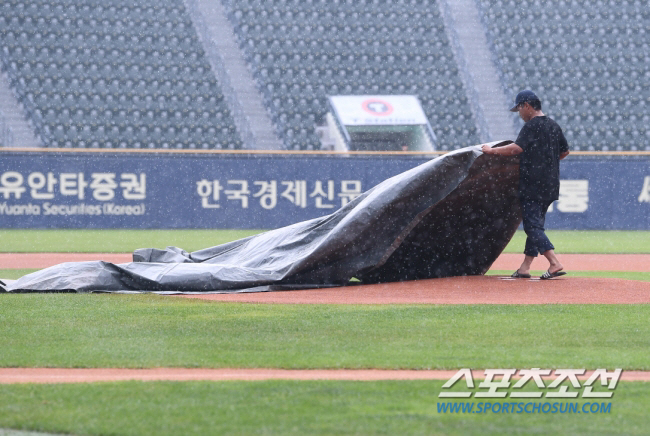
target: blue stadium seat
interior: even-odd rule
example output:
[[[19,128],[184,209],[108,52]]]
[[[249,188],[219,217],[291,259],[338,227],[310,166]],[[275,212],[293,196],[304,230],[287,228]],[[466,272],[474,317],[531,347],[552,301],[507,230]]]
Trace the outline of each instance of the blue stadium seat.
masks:
[[[326,96],[330,94],[416,94],[424,101],[434,101],[440,90],[428,85],[442,77],[453,78],[454,98],[423,106],[441,142],[455,148],[478,143],[479,139],[459,74],[436,2],[386,1],[342,1],[334,4],[317,1],[250,1],[224,1],[235,31],[276,128],[288,148],[318,149],[319,140],[314,131],[316,121],[322,123],[327,109]],[[436,121],[452,111],[455,115],[459,110],[466,115],[461,131],[468,135],[447,134]]]
[[[47,146],[145,148],[163,147],[163,143],[154,138],[137,137],[146,133],[151,135],[152,128],[142,128],[146,113],[161,108],[180,115],[159,121],[167,123],[165,140],[168,146],[187,146],[182,133],[197,121],[198,113],[194,109],[197,93],[204,97],[202,109],[213,108],[223,114],[219,124],[229,126],[224,142],[240,149],[242,143],[193,27],[182,0],[139,0],[135,3],[118,0],[7,0],[0,3],[0,61],[35,128]],[[207,126],[217,123],[213,117],[200,119]]]
[[[650,15],[647,2],[638,0],[606,0],[594,1],[581,0],[555,2],[536,0],[532,2],[531,9],[521,9],[519,3],[509,0],[478,0],[492,49],[507,91],[513,97],[520,89],[531,88],[543,99],[543,111],[560,122],[573,150],[650,150],[643,124],[636,117],[643,101],[650,101],[649,70],[650,53],[647,36],[650,26]]]

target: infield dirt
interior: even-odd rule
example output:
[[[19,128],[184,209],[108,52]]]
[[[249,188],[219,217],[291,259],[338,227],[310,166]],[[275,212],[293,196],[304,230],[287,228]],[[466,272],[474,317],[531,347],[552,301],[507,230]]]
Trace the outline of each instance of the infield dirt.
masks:
[[[650,303],[650,282],[635,281],[611,278],[571,277],[570,271],[650,271],[650,254],[565,254],[560,257],[569,275],[551,280],[527,279],[512,279],[508,277],[490,276],[459,277],[369,285],[350,286],[338,288],[256,293],[182,295],[186,298],[197,298],[205,300],[257,303],[312,304],[629,304]],[[63,262],[76,261],[101,260],[117,263],[125,263],[131,260],[131,254],[87,253],[0,253],[0,268],[43,268]],[[503,253],[491,267],[496,270],[514,270],[521,260],[521,254]],[[543,270],[546,266],[545,259],[536,258],[531,269]]]
[[[72,262],[102,260],[113,263],[124,263],[131,262],[132,258],[131,253],[0,253],[0,269],[37,268],[44,268],[65,262]],[[566,270],[571,271],[642,271],[650,272],[650,254],[560,254],[559,256]],[[503,253],[491,267],[495,270],[513,270],[520,265],[523,255],[514,253]],[[538,257],[533,263],[532,270],[545,270],[547,266],[545,259]]]
[[[532,279],[528,280],[494,276],[468,276],[371,285],[350,286],[339,288],[316,289],[296,291],[226,294],[180,295],[185,298],[196,298],[204,300],[254,303],[317,304],[631,304],[650,303],[650,282],[646,282],[606,278],[565,277],[548,280]]]

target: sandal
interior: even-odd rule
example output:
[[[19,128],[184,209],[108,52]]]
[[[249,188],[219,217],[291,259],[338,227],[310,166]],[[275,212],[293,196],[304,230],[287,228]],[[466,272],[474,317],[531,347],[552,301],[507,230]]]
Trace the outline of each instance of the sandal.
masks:
[[[531,275],[529,274],[523,274],[518,272],[520,271],[516,270],[511,276],[513,278],[531,278]]]
[[[546,280],[561,276],[568,274],[567,273],[563,271],[558,271],[553,273],[549,273],[551,272],[547,270],[540,278],[542,280]]]

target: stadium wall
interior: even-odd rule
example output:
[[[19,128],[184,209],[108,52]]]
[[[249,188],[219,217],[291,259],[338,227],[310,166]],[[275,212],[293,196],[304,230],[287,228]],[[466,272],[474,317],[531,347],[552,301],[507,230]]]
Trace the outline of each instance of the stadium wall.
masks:
[[[386,179],[435,157],[436,153],[373,153],[363,152],[340,154],[321,152],[176,152],[51,150],[38,152],[23,150],[0,150],[0,228],[233,228],[271,229],[331,213],[359,194]],[[551,229],[591,229],[650,230],[650,153],[633,154],[629,153],[594,154],[584,153],[571,156],[562,163],[560,200],[554,203],[547,215],[547,227]]]

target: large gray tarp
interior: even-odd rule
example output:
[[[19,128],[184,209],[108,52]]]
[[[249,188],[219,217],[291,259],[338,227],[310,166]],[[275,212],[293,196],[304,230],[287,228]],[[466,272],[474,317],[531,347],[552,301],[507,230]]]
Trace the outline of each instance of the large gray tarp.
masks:
[[[9,292],[123,292],[133,291],[167,293],[248,292],[346,285],[354,277],[365,283],[373,283],[484,274],[508,243],[521,221],[517,195],[518,185],[518,159],[483,155],[478,145],[451,152],[384,181],[334,213],[218,246],[190,253],[178,248],[135,250],[132,263],[116,264],[101,261],[64,263],[25,276],[15,281],[6,281],[5,290]]]

